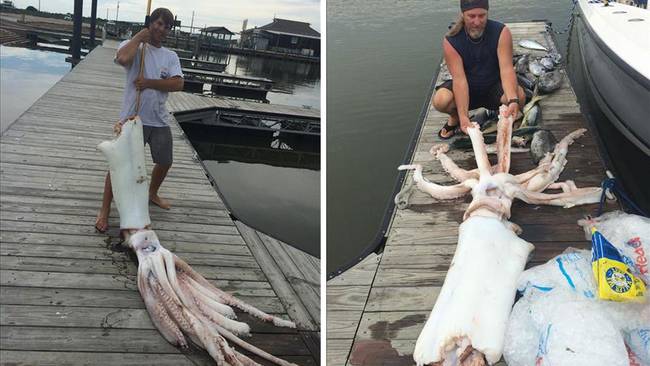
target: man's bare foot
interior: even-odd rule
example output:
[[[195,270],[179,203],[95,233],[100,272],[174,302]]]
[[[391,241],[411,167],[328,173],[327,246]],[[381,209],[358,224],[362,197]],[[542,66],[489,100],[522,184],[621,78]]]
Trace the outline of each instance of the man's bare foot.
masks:
[[[166,200],[162,198],[157,195],[153,195],[149,197],[151,202],[163,209],[169,210],[171,206],[169,202]]]
[[[109,228],[108,221],[108,217],[101,214],[98,214],[97,219],[96,217],[95,229],[100,233],[105,233],[108,229]]]

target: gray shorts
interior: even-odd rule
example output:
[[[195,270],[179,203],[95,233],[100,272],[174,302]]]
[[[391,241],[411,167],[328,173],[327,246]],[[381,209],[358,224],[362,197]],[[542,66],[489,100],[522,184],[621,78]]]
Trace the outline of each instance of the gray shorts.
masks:
[[[167,166],[172,165],[173,159],[173,144],[171,130],[169,126],[165,127],[159,127],[143,126],[144,144],[149,144],[153,163]]]

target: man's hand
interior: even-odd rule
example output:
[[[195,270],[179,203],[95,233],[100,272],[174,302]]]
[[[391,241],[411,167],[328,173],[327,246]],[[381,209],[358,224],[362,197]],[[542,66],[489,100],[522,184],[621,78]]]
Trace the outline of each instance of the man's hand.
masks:
[[[113,131],[116,136],[119,136],[121,134],[122,126],[123,125],[122,121],[118,121],[113,127]]]
[[[148,42],[150,39],[150,33],[148,28],[145,28],[138,32],[134,38],[137,38],[139,42]]]
[[[470,121],[468,116],[462,116],[459,118],[460,124],[460,128],[463,133],[467,134],[467,128],[471,127],[472,125],[471,121]]]
[[[149,88],[151,88],[150,84],[151,84],[149,79],[146,79],[141,76],[139,76],[134,82],[135,86],[137,90],[143,90]]]
[[[510,116],[514,119],[513,120],[517,118],[519,111],[519,104],[515,102],[511,102],[508,106],[507,112],[506,116]]]

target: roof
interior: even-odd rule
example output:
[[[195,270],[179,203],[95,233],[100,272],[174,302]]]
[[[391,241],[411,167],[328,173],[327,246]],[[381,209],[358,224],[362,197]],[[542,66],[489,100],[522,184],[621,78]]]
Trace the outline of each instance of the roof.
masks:
[[[201,30],[208,33],[227,34],[233,35],[236,34],[232,32],[225,27],[221,26],[213,26],[209,27],[203,28]]]
[[[272,33],[279,34],[284,34],[296,36],[300,36],[310,38],[316,38],[320,39],[320,33],[312,28],[311,28],[309,23],[290,20],[275,18],[274,17],[273,22],[258,28],[259,29]]]

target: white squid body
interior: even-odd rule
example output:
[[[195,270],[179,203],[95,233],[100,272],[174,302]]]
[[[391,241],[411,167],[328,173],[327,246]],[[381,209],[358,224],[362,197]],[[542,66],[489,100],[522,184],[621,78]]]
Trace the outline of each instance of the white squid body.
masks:
[[[97,147],[104,155],[108,161],[115,203],[120,214],[120,229],[140,229],[148,226],[151,222],[149,215],[148,200],[148,184],[144,150],[142,122],[138,116],[133,119],[128,120],[123,124],[121,134],[113,140],[100,143]]]
[[[534,248],[533,245],[520,238],[499,219],[490,217],[472,216],[460,225],[458,245],[445,281],[434,307],[416,343],[413,357],[418,365],[424,365],[444,359],[446,365],[456,364],[461,352],[465,349],[464,345],[471,344],[473,348],[483,353],[490,364],[494,364],[500,359],[504,345],[504,337],[495,335],[504,335],[510,310],[514,302],[517,279],[524,269],[528,256]]]

